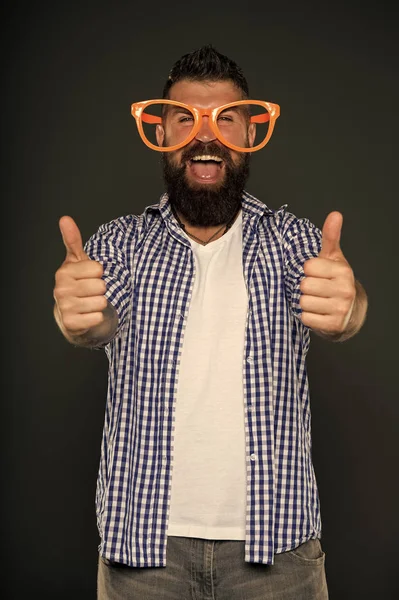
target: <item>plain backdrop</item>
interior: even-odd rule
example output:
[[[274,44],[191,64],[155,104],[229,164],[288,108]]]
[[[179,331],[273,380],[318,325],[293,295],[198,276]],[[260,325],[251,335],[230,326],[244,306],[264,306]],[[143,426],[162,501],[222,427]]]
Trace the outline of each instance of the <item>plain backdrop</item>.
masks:
[[[2,464],[2,597],[20,599],[29,597],[95,600],[98,538],[94,499],[104,413],[108,365],[104,352],[71,347],[60,334],[52,316],[54,273],[66,256],[57,222],[64,213],[76,219],[85,241],[103,223],[127,213],[140,214],[147,205],[157,203],[163,190],[160,156],[142,144],[129,110],[131,102],[159,97],[171,66],[180,56],[208,42],[242,66],[249,83],[251,97],[281,104],[281,114],[269,145],[253,156],[247,190],[275,210],[284,204],[299,217],[306,217],[320,227],[331,210],[343,212],[342,249],[369,296],[368,319],[358,336],[338,345],[313,336],[308,359],[312,415],[313,457],[321,501],[322,537],[331,600],[392,600],[398,597],[398,421],[397,285],[399,89],[398,78],[398,22],[396,8],[384,3],[205,3],[75,3],[4,4],[2,19],[2,278],[3,321]]]

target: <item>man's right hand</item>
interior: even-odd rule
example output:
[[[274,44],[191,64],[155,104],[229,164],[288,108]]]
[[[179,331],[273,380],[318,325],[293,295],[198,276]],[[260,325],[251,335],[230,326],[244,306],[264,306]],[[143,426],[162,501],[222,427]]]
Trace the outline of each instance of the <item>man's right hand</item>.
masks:
[[[58,317],[60,327],[66,337],[72,337],[84,335],[91,329],[100,325],[105,319],[104,312],[108,304],[105,296],[106,284],[102,278],[103,268],[99,262],[90,259],[84,251],[81,234],[74,220],[68,216],[62,216],[59,225],[66,251],[65,260],[55,274],[55,285],[53,293],[56,305],[55,309]]]

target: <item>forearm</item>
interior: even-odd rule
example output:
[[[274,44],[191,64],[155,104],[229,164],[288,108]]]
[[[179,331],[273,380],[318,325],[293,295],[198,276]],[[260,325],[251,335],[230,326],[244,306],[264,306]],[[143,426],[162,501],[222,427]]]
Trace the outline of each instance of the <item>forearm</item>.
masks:
[[[367,295],[361,283],[356,280],[355,282],[356,294],[352,311],[350,318],[343,332],[335,333],[329,333],[314,329],[315,333],[320,336],[331,341],[338,342],[342,342],[348,340],[360,331],[365,321],[367,313],[368,303]]]
[[[118,317],[115,308],[108,302],[106,307],[103,312],[104,320],[99,324],[78,335],[74,335],[66,329],[64,325],[56,303],[54,306],[54,316],[57,324],[61,332],[67,341],[74,345],[89,348],[93,348],[105,344],[112,340],[116,332],[118,324]]]

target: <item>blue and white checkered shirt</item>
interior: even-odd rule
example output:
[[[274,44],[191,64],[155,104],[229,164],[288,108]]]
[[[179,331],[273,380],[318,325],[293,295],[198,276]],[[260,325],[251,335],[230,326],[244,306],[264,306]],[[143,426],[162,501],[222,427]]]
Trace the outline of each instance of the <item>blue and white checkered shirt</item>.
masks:
[[[117,311],[120,320],[115,338],[104,347],[109,361],[108,393],[96,497],[97,522],[101,541],[99,551],[104,558],[136,567],[166,566],[166,550],[171,481],[174,415],[181,351],[194,280],[194,258],[191,244],[182,232],[171,210],[168,197],[165,193],[158,204],[148,206],[142,214],[121,217],[101,226],[84,246],[91,259],[102,262],[107,289],[106,295]],[[308,384],[305,362],[310,340],[310,331],[300,320],[300,282],[303,277],[303,263],[321,250],[321,231],[306,219],[297,218],[283,207],[274,212],[245,191],[242,200],[243,243],[242,260],[248,303],[242,370],[244,397],[247,479],[245,562],[274,564],[274,554],[292,549],[311,538],[321,537],[321,522],[318,490],[311,455],[311,421]]]

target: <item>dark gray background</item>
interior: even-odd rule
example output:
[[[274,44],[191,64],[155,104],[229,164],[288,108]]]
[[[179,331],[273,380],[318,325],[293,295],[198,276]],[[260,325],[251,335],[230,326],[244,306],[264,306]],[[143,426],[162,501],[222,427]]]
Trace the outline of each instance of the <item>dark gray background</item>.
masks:
[[[141,144],[129,106],[134,101],[159,97],[170,67],[182,55],[208,42],[238,62],[248,77],[252,98],[280,103],[281,115],[270,143],[252,158],[252,170],[247,190],[274,209],[284,204],[298,216],[305,216],[321,227],[330,210],[340,210],[344,216],[342,249],[369,295],[370,306],[366,325],[355,338],[338,345],[313,337],[308,361],[312,412],[313,454],[321,501],[323,536],[330,600],[390,600],[397,596],[398,485],[397,295],[396,290],[397,262],[398,62],[398,24],[396,12],[383,3],[341,4],[334,3],[250,4],[197,3],[175,4],[82,2],[3,7],[2,178],[3,318],[5,325],[3,348],[2,590],[8,598],[95,599],[98,540],[94,502],[106,394],[107,361],[104,352],[73,348],[62,338],[52,318],[54,274],[65,255],[57,220],[66,213],[76,219],[85,240],[103,223],[126,213],[141,213],[146,205],[156,203],[163,190],[159,155]]]

